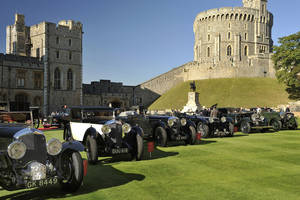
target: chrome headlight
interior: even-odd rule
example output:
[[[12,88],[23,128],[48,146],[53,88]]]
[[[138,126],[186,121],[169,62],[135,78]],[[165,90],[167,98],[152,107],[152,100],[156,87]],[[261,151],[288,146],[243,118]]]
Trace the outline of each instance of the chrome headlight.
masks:
[[[224,117],[221,117],[221,122],[224,123],[226,122],[226,117],[222,116]]]
[[[264,116],[260,116],[260,120],[262,121],[266,118]]]
[[[259,115],[254,113],[254,114],[251,115],[251,117],[252,121],[256,121],[259,117]]]
[[[180,121],[181,125],[184,126],[187,124],[187,120],[184,118],[183,117]]]
[[[62,148],[62,144],[58,139],[54,138],[50,139],[47,143],[47,150],[48,154],[53,156],[57,155],[61,152]]]
[[[15,141],[11,143],[8,147],[8,154],[10,158],[15,159],[21,159],[25,155],[27,148],[25,144],[23,142],[19,141]]]
[[[177,119],[178,118],[172,117],[171,116],[168,120],[168,122],[167,122],[169,127],[172,127]]]
[[[103,125],[101,129],[101,131],[105,134],[109,134],[111,131],[111,129],[109,125]]]
[[[131,127],[130,124],[126,123],[125,122],[122,126],[122,129],[124,133],[129,133],[131,131]]]
[[[214,122],[214,118],[212,117],[209,118],[209,123],[213,123]]]

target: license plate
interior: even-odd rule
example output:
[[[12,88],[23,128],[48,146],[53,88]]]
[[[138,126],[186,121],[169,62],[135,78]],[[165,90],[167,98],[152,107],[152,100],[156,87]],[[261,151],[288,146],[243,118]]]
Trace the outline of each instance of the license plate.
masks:
[[[187,139],[186,136],[178,136],[177,135],[176,140],[186,140]]]
[[[112,154],[119,154],[128,153],[128,148],[117,148],[119,149],[115,148],[117,149],[112,149]]]
[[[43,180],[29,181],[26,183],[26,188],[45,187],[43,186],[52,185],[58,183],[58,181],[57,177],[53,177],[55,178],[41,179]]]

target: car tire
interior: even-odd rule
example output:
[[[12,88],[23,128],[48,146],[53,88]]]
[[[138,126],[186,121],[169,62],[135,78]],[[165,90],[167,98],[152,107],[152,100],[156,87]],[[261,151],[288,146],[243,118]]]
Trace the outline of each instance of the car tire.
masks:
[[[160,146],[165,147],[167,144],[167,133],[165,129],[162,127],[160,126],[156,128],[155,131],[155,143]]]
[[[197,126],[197,130],[199,134],[199,132],[201,133],[201,137],[204,138],[208,138],[209,136],[209,129],[208,125],[201,122],[199,122]]]
[[[241,124],[240,128],[242,133],[246,133],[246,134],[250,133],[251,129],[250,123],[245,121],[244,120]]]
[[[296,120],[295,121],[292,126],[289,126],[289,130],[297,130],[298,128],[298,124]]]
[[[234,135],[234,124],[233,123],[229,123],[229,132],[228,136],[231,137]]]
[[[86,139],[86,151],[88,162],[91,164],[96,164],[98,160],[98,152],[97,143],[95,139],[89,135],[88,135]]]
[[[275,132],[280,131],[280,130],[282,126],[282,124],[279,120],[275,119],[273,120],[272,120],[270,125],[274,128],[273,129]]]
[[[132,158],[136,160],[136,161],[140,161],[142,159],[144,148],[143,138],[140,134],[136,134],[136,150],[135,148],[133,155],[132,153]]]
[[[188,139],[184,142],[187,144],[194,145],[196,141],[196,128],[195,130],[194,126],[189,126],[189,128]]]
[[[82,184],[84,172],[83,167],[83,161],[81,156],[79,152],[73,151],[65,152],[62,156],[62,164],[61,168],[64,175],[68,175],[66,176],[66,180],[60,181],[60,185],[61,185],[63,191],[72,192],[73,192],[77,191]]]

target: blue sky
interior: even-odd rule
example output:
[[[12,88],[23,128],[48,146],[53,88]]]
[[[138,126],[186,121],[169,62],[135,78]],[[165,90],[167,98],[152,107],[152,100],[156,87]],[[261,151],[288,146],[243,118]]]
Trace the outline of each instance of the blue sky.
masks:
[[[90,0],[86,1],[78,0],[11,0],[1,2],[0,13],[0,52],[4,54],[5,48],[6,26],[14,23],[14,14],[17,12],[25,15],[25,19],[26,25],[31,25],[46,21],[57,23],[59,21],[65,19],[71,19],[82,22],[84,30],[83,45],[83,82],[88,83],[92,81],[103,79],[109,79],[116,82],[122,82],[127,85],[137,85],[171,69],[193,60],[193,46],[194,42],[193,27],[193,23],[195,18],[198,13],[208,9],[223,7],[233,7],[242,6],[242,0]],[[278,37],[285,36],[300,31],[300,11],[300,0],[269,0],[268,10],[272,12],[274,16],[273,39],[276,45]]]

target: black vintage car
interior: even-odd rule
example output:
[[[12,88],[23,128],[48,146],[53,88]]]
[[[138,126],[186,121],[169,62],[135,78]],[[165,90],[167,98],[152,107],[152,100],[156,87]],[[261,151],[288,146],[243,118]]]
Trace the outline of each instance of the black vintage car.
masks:
[[[32,116],[32,112],[0,112],[0,186],[7,190],[13,190],[29,188],[40,187],[58,183],[61,184],[63,190],[71,192],[78,190],[82,183],[83,179],[83,162],[80,153],[84,148],[80,143],[74,142],[69,142],[61,143],[58,139],[52,138],[47,142],[44,134],[39,130],[32,128],[33,124]]]
[[[196,135],[195,124],[190,120],[183,117],[179,117],[164,115],[140,115],[133,111],[126,111],[119,114],[118,118],[130,124],[137,124],[143,128],[144,132],[144,138],[147,140],[154,140],[155,144],[161,146],[167,146],[167,143],[171,141],[183,141],[187,144],[195,144],[196,140]]]
[[[233,118],[235,123],[235,127],[240,131],[244,133],[248,133],[257,131],[258,130],[261,132],[265,132],[266,130],[273,129],[274,131],[278,131],[281,129],[282,125],[280,118],[278,113],[268,110],[262,110],[262,111],[258,113],[253,110],[252,111],[236,112],[230,112],[224,108],[222,109],[221,109],[223,114]]]
[[[196,125],[197,129],[197,133],[201,133],[201,137],[206,138],[219,136],[217,137],[232,136],[234,135],[234,123],[231,117],[222,116],[214,117],[210,117],[204,116],[197,114],[185,114],[187,118],[194,122]]]
[[[279,113],[282,125],[282,129],[284,129],[297,130],[298,126],[297,119],[294,114],[295,113],[289,112],[282,112],[280,113]]]
[[[132,126],[116,118],[116,109],[110,107],[82,106],[70,107],[70,114],[64,118],[65,123],[64,136],[64,140],[73,140],[81,142],[85,147],[87,154],[88,161],[92,164],[94,164],[98,161],[98,157],[112,156],[120,154],[130,154],[132,159],[141,160],[143,153],[143,131],[138,125]]]

